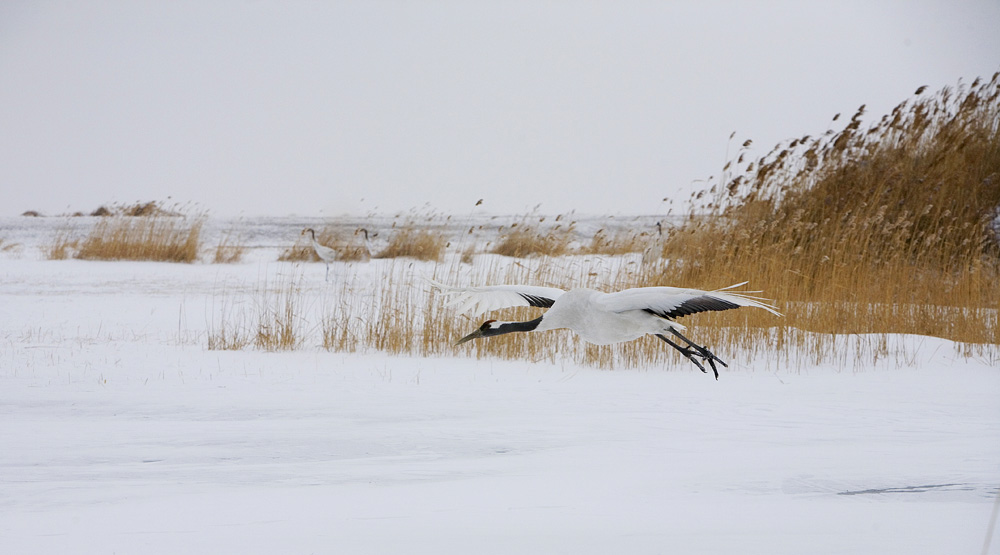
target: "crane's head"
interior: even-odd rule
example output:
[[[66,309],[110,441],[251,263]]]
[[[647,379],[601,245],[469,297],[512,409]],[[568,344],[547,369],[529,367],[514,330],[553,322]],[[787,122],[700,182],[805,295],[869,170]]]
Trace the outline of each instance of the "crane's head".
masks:
[[[312,234],[313,237],[315,237],[315,231],[311,228],[306,228],[299,234],[301,235],[305,235],[307,232]]]

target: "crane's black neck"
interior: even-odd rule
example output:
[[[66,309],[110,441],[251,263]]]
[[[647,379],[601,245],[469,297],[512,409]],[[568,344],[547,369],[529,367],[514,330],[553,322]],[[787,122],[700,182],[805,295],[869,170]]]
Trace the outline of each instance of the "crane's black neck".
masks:
[[[505,334],[515,332],[529,332],[535,330],[541,322],[543,317],[541,316],[533,320],[522,322],[504,322],[488,321],[481,326],[482,336],[486,337]]]

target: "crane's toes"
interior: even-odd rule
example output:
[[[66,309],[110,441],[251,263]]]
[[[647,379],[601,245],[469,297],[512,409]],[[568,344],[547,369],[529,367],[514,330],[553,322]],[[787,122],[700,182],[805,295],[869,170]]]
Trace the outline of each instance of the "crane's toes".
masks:
[[[703,373],[707,373],[707,371],[703,365],[695,358],[696,353],[692,352],[688,353],[684,353],[687,358],[700,369]]]
[[[707,346],[701,346],[693,345],[697,350],[697,355],[702,357],[703,360],[708,362],[717,381],[719,377],[719,373],[716,365],[716,361],[724,367],[728,368],[727,363],[722,360],[709,350],[708,350]],[[692,358],[692,361],[701,368],[703,372],[707,373],[704,367]]]
[[[703,347],[699,347],[699,352],[706,360],[710,361],[714,369],[715,366],[713,361],[717,361],[724,367],[728,368],[728,364],[713,353],[705,346],[701,346]]]
[[[719,373],[715,364],[715,360],[712,358],[708,358],[710,359],[707,359],[713,371],[715,379],[718,380],[719,378]]]

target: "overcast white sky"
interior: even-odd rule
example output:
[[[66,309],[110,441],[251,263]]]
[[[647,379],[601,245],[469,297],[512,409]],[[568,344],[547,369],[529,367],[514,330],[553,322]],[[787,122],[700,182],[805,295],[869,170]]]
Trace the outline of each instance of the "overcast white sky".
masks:
[[[700,181],[720,171],[729,149],[750,137],[759,156],[780,140],[827,130],[835,113],[851,114],[863,103],[877,118],[925,84],[933,90],[1000,71],[1000,0],[769,2],[358,1],[60,2],[5,0],[0,7],[0,216],[32,209],[48,214],[91,210],[103,203],[160,200],[197,203],[215,215],[319,215],[389,213],[427,205],[444,212],[467,215],[480,197],[489,213],[520,213],[540,204],[540,212],[648,214],[665,210],[664,196],[684,200]]]

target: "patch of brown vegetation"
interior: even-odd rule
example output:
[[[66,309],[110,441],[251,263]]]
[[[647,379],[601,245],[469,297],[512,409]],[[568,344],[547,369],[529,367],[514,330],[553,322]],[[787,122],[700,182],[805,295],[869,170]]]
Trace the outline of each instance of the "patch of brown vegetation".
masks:
[[[385,249],[376,254],[373,258],[411,258],[428,261],[442,261],[448,241],[443,234],[424,229],[419,229],[413,225],[406,225],[396,228]]]
[[[190,263],[197,260],[200,246],[200,235],[204,220],[204,215],[188,218],[154,216],[152,217],[113,217],[103,219],[97,223],[88,235],[80,244],[76,257],[81,259],[96,260],[134,260]]]
[[[526,223],[512,225],[509,229],[502,232],[497,244],[493,247],[492,252],[499,255],[518,258],[533,256],[561,256],[569,253],[569,247],[573,238],[574,224],[564,225],[560,223],[550,227]]]
[[[1000,248],[992,224],[1000,200],[1000,79],[994,78],[906,101],[868,129],[861,128],[863,106],[841,131],[816,138],[803,137],[780,145],[761,159],[736,167],[743,168],[700,199],[701,212],[669,237],[666,246],[666,256],[681,262],[659,269],[647,280],[723,284],[748,278],[787,305],[787,325],[827,333],[908,333],[932,335],[969,343],[1000,343]],[[719,314],[709,319],[752,326],[764,325],[756,316]]]

